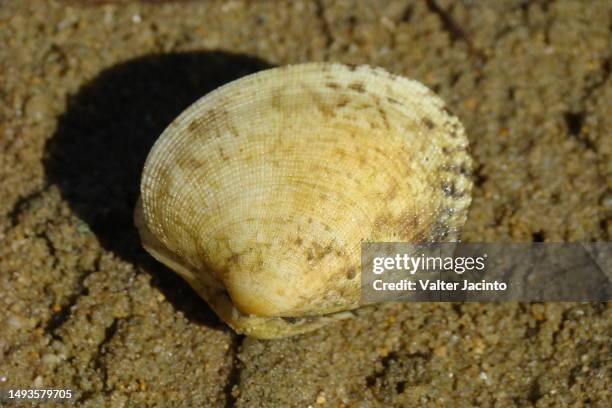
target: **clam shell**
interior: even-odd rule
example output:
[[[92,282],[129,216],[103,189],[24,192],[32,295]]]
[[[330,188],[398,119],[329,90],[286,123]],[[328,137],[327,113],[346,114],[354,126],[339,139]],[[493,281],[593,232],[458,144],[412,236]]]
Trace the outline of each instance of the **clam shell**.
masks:
[[[271,69],[250,75],[223,86],[198,100],[169,125],[152,148],[142,174],[141,197],[134,216],[145,248],[159,260],[184,277],[232,328],[263,339],[301,333],[347,315],[360,304],[360,244],[364,241],[455,241],[463,224],[471,198],[471,161],[467,151],[468,142],[461,123],[445,109],[444,102],[422,84],[369,66],[349,66],[333,63],[311,63]]]

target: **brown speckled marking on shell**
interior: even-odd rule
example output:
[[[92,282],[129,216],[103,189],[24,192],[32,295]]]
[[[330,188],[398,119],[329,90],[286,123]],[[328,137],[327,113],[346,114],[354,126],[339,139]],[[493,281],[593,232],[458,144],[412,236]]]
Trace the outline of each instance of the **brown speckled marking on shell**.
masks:
[[[349,85],[348,88],[355,91],[359,93],[364,93],[366,92],[365,88],[364,83],[360,82],[354,82]]]
[[[270,69],[241,79],[211,92],[182,113],[162,134],[147,158],[142,178],[141,198],[134,216],[145,248],[161,261],[183,276],[230,326],[240,332],[263,338],[280,337],[311,330],[328,322],[351,315],[350,310],[359,306],[360,247],[361,241],[422,241],[457,240],[471,198],[471,160],[467,152],[467,140],[460,122],[446,112],[445,104],[422,84],[367,66],[316,63]]]
[[[426,117],[425,116],[422,120],[424,125],[429,129],[432,130],[435,128],[435,125],[430,118]]]

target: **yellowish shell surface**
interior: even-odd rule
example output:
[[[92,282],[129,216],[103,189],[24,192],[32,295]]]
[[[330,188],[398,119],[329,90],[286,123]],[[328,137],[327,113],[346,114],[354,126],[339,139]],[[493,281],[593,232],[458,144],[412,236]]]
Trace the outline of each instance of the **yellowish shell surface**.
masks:
[[[239,332],[262,338],[280,337],[304,332],[346,315],[360,304],[360,246],[362,241],[456,241],[471,199],[471,161],[467,151],[468,142],[460,122],[446,110],[443,101],[421,84],[366,65],[354,67],[332,63],[309,63],[266,70],[234,81],[208,94],[187,109],[164,131],[148,156],[142,176],[141,197],[134,216],[145,248],[156,258],[183,276],[227,323]]]

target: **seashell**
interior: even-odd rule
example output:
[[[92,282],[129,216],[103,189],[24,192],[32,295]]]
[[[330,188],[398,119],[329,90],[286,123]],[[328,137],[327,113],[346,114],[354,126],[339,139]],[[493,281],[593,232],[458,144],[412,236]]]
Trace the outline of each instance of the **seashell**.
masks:
[[[352,310],[360,306],[360,245],[362,241],[456,241],[471,200],[471,160],[467,151],[468,142],[461,123],[445,107],[444,102],[422,84],[369,66],[348,66],[336,63],[310,63],[266,70],[231,82],[201,98],[174,120],[155,143],[145,163],[135,219],[145,250],[187,280],[225,322],[238,332],[261,338],[277,338],[305,332],[350,315]]]

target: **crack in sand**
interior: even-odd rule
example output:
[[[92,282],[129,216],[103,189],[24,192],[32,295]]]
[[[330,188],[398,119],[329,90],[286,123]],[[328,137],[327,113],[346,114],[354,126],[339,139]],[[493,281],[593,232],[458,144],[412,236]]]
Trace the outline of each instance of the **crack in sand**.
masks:
[[[481,65],[486,62],[487,58],[483,51],[476,47],[467,32],[455,20],[449,12],[443,8],[434,0],[426,0],[427,8],[433,13],[438,16],[442,24],[443,30],[447,32],[451,40],[451,44],[456,41],[462,41],[467,45],[469,53],[479,61]]]
[[[228,408],[235,407],[240,392],[236,392],[239,388],[242,369],[242,364],[238,358],[238,354],[246,336],[241,335],[236,335],[232,340],[230,351],[233,354],[232,359],[232,365],[229,372],[226,386],[224,387],[224,391],[226,398],[225,407]]]
[[[333,31],[332,33],[331,27],[325,15],[325,6],[323,0],[315,0],[316,15],[321,24],[321,28],[323,35],[325,39],[324,52],[324,59],[328,61],[331,47],[334,41]]]

